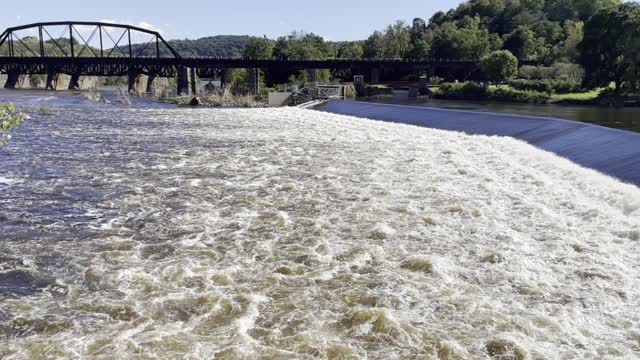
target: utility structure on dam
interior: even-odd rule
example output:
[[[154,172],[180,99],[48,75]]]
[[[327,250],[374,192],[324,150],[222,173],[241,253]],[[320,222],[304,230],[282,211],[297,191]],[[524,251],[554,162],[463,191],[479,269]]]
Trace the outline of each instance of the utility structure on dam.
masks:
[[[350,81],[354,75],[364,75],[367,82],[377,83],[383,80],[385,74],[399,71],[419,73],[426,73],[428,77],[437,74],[452,74],[452,77],[463,79],[479,71],[479,59],[439,59],[402,60],[398,59],[341,59],[319,60],[259,60],[243,58],[183,57],[157,32],[129,25],[95,22],[64,21],[31,24],[9,28],[0,34],[0,73],[6,74],[5,88],[16,88],[22,75],[46,75],[45,89],[78,89],[81,77],[128,77],[128,91],[149,92],[155,78],[176,78],[177,94],[196,93],[196,78],[222,78],[227,69],[242,68],[249,69],[249,90],[258,93],[260,69],[282,71],[308,71],[310,81],[315,81],[318,69],[329,69],[334,76]],[[136,43],[137,38],[145,40]]]

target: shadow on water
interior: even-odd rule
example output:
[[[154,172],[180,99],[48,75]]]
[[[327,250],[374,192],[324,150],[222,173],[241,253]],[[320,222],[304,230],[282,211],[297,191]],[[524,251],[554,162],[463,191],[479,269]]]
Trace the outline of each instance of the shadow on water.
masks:
[[[640,185],[640,133],[631,132],[568,120],[502,113],[491,113],[488,108],[484,111],[456,110],[431,107],[332,100],[316,109],[333,113],[408,124],[446,130],[460,131],[470,134],[508,136],[522,140],[540,148],[552,152],[569,159],[583,166],[588,167],[637,185]]]

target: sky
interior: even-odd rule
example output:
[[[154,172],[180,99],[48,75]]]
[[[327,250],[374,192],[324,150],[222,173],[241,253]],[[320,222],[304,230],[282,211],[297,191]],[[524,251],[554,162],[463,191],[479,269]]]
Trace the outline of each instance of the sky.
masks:
[[[435,12],[456,7],[463,0],[401,0],[397,2],[386,0],[349,1],[343,0],[303,1],[283,0],[228,0],[224,1],[204,0],[157,0],[151,1],[129,0],[5,0],[9,3],[4,5],[0,16],[0,32],[7,27],[45,21],[100,21],[124,23],[158,31],[167,39],[197,38],[214,35],[245,35],[266,36],[273,38],[288,34],[295,29],[315,33],[333,41],[366,39],[375,29],[380,29],[399,19],[410,21],[417,16],[428,20]]]

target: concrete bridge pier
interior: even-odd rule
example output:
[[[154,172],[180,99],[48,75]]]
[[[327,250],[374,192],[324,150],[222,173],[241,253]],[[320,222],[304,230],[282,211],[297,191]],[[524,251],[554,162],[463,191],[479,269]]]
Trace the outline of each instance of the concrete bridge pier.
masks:
[[[316,69],[307,69],[308,81],[310,83],[315,86],[316,84],[317,86],[318,70]]]
[[[45,89],[54,91],[67,89],[69,87],[65,85],[70,77],[65,74],[57,73],[54,71],[49,71],[47,74],[46,84],[45,85]]]
[[[372,68],[371,71],[370,83],[375,84],[379,83],[380,81],[380,69],[378,68]]]
[[[7,74],[7,79],[4,85],[5,90],[6,89],[15,89],[19,81],[20,75],[21,74],[17,71],[9,71]]]
[[[191,93],[194,96],[198,95],[197,94],[197,77],[196,70],[195,68],[191,68],[189,72],[189,78]]]
[[[128,92],[132,94],[142,95],[149,92],[150,86],[150,77],[144,74],[142,74],[137,71],[130,71],[128,74]]]
[[[69,84],[68,89],[71,90],[75,90],[80,89],[80,78],[81,74],[79,73],[75,73],[70,76]]]
[[[151,74],[147,76],[146,87],[146,93],[152,93],[153,91],[153,85],[155,78],[156,80],[156,75],[152,74]]]
[[[435,76],[435,72],[433,66],[432,68],[431,66],[426,69],[426,75],[428,80]]]
[[[177,95],[188,95],[189,93],[189,69],[185,67],[181,66],[177,68]]]
[[[129,70],[127,76],[128,84],[127,88],[127,92],[130,93],[138,93],[137,83],[137,79],[139,74],[135,71],[131,70]]]
[[[260,72],[260,70],[256,68],[250,68],[252,69],[247,69],[247,70],[249,74],[249,92],[255,95],[259,94]]]
[[[52,70],[48,70],[45,85],[45,89],[48,90],[56,90],[56,88],[55,84],[57,81],[57,74]]]

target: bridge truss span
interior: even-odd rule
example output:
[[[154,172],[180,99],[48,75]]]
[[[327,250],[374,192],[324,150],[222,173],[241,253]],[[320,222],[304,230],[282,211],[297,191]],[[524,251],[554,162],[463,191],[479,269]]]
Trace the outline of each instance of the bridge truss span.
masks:
[[[60,57],[70,59],[86,57],[101,58],[114,58],[118,57],[131,58],[145,57],[166,58],[180,58],[178,52],[156,31],[133,26],[114,23],[94,22],[62,21],[64,22],[43,22],[8,28],[0,36],[0,54],[10,57]]]

